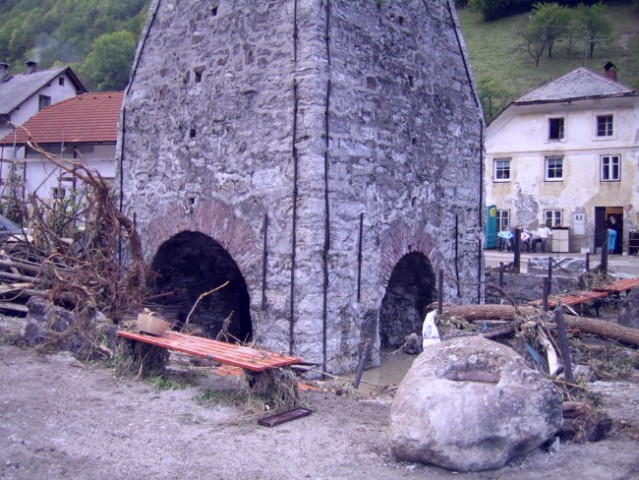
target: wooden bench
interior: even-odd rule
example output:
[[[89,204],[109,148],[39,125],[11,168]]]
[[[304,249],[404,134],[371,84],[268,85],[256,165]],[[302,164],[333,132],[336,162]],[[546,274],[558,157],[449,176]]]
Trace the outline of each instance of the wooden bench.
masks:
[[[550,296],[548,299],[548,307],[554,309],[561,303],[562,305],[571,306],[579,305],[593,301],[595,301],[608,296],[608,292],[598,291],[580,291],[572,294],[563,294]],[[528,302],[528,305],[539,307],[543,305],[543,299],[537,300]]]
[[[153,345],[234,366],[256,372],[261,372],[271,368],[279,368],[302,363],[302,359],[298,357],[283,355],[275,352],[223,342],[202,337],[185,334],[170,330],[159,336],[123,330],[118,330],[117,336]]]

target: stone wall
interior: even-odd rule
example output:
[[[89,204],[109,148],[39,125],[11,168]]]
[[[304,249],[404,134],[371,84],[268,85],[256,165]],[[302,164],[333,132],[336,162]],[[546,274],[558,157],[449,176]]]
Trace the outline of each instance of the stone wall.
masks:
[[[295,353],[332,371],[352,369],[360,343],[366,339],[379,346],[379,310],[396,263],[410,253],[421,253],[429,266],[428,275],[443,269],[445,301],[460,303],[475,302],[481,294],[480,275],[481,112],[472,88],[452,4],[447,0],[416,1],[334,0],[231,1],[155,0],[151,5],[124,105],[120,143],[123,210],[136,218],[150,261],[161,244],[183,230],[202,232],[218,242],[236,262],[248,288],[254,339],[259,345]]]

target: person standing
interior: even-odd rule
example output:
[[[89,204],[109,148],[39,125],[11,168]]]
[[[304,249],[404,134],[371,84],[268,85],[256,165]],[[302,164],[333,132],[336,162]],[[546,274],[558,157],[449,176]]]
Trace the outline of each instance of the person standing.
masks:
[[[537,235],[540,240],[541,244],[541,252],[545,254],[547,246],[548,241],[552,234],[552,233],[551,229],[546,225],[542,225],[537,231]]]
[[[615,218],[611,215],[606,222],[607,234],[607,238],[608,242],[607,243],[608,253],[613,253],[616,247],[617,233],[617,227]]]

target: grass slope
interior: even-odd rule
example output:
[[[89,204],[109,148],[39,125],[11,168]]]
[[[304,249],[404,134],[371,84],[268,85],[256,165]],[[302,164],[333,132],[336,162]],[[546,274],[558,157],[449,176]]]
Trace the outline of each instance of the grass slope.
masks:
[[[571,60],[567,56],[568,47],[565,41],[557,45],[553,52],[553,58],[543,56],[537,68],[532,58],[517,49],[518,35],[528,20],[528,13],[492,22],[484,22],[481,16],[467,9],[459,9],[458,13],[473,73],[486,109],[486,96],[493,96],[494,106],[491,110],[495,114],[510,102],[535,88],[556,78],[582,65],[594,71],[603,73],[603,66],[609,61],[617,66],[619,82],[639,90],[639,15],[632,8],[630,2],[607,2],[608,7],[607,16],[613,27],[613,33],[608,42],[596,46],[593,59],[584,58],[583,44],[574,46]],[[488,111],[484,111],[488,121],[492,118]]]

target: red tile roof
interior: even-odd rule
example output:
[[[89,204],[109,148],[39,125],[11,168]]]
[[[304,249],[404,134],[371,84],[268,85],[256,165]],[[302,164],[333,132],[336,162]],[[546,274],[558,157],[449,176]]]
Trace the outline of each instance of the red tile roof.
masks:
[[[87,93],[66,100],[43,109],[22,125],[29,131],[34,142],[38,144],[57,143],[84,143],[117,142],[117,126],[123,98],[123,92],[104,92],[100,93]],[[0,144],[10,145],[14,143],[23,144],[27,142],[28,138],[27,133],[22,128],[18,127],[15,132],[9,134],[0,140]]]

